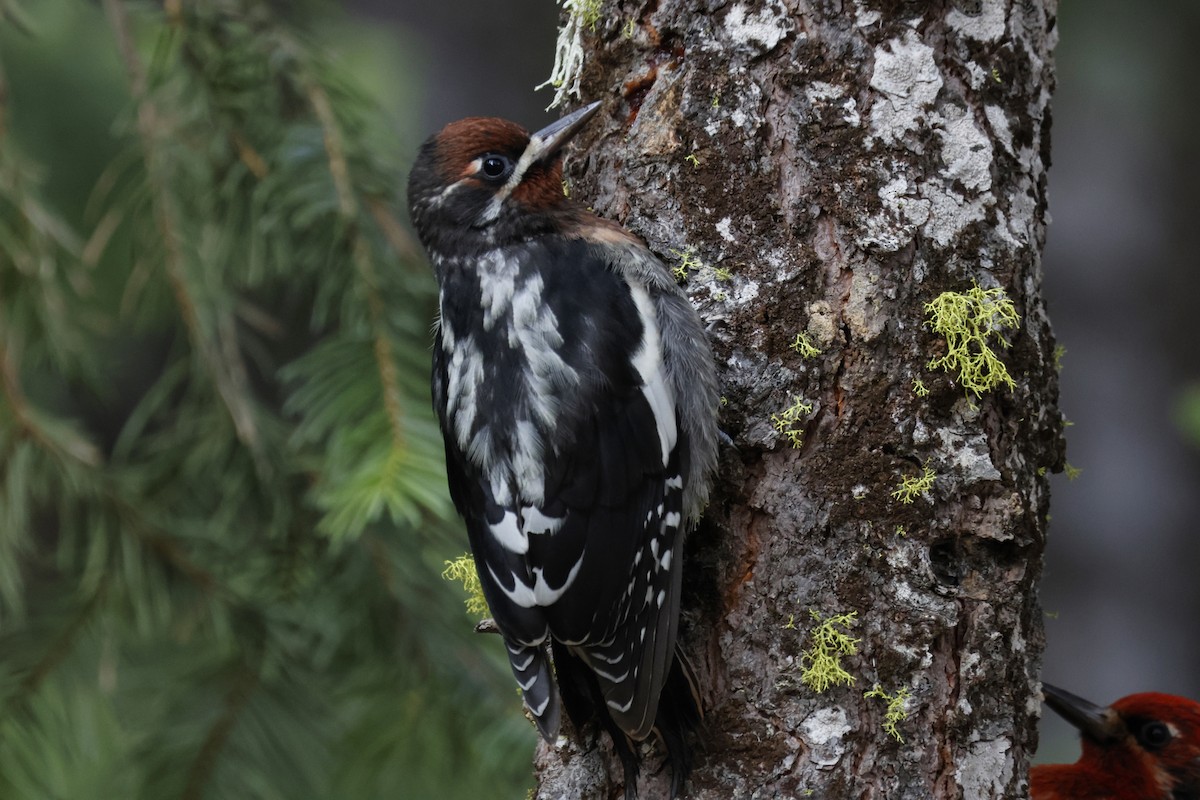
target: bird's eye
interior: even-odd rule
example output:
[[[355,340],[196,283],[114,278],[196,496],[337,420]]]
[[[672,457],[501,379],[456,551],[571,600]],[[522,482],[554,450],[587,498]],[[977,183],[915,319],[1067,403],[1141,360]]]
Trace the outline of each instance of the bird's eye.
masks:
[[[1171,740],[1172,735],[1167,725],[1158,721],[1150,721],[1141,726],[1136,732],[1136,738],[1143,747],[1153,750],[1164,746]]]
[[[497,155],[488,155],[483,157],[481,166],[481,170],[484,176],[491,179],[498,179],[506,177],[511,169],[511,163],[509,159],[503,156]]]

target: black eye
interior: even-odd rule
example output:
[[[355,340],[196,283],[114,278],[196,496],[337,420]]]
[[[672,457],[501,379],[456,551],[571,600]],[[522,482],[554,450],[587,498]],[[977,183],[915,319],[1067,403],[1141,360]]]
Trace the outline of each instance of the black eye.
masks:
[[[511,163],[509,159],[503,156],[497,155],[488,155],[483,157],[481,167],[483,175],[491,179],[505,178],[511,169]]]
[[[1152,750],[1158,749],[1166,745],[1171,740],[1172,735],[1167,725],[1157,721],[1149,721],[1136,730],[1136,738],[1143,747]]]

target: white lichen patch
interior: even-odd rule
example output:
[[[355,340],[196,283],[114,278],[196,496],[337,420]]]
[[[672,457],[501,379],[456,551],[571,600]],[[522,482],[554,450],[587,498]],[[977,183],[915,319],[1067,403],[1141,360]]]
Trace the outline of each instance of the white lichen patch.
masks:
[[[994,140],[1010,155],[1014,155],[1011,130],[1006,112],[1000,106],[988,104],[984,106],[984,113],[992,132]]]
[[[940,440],[940,447],[938,453],[939,471],[952,473],[960,486],[966,486],[982,481],[1000,481],[1002,476],[993,464],[986,437],[983,433],[966,428],[938,428],[936,433]]]
[[[964,797],[977,797],[1000,796],[1004,794],[1013,775],[1014,766],[1011,754],[1012,743],[1005,736],[996,739],[972,743],[967,751],[960,757],[955,773],[955,780],[961,788]]]
[[[968,83],[971,88],[978,91],[986,81],[993,79],[989,70],[985,70],[983,66],[974,62],[970,62],[965,65],[968,76]]]
[[[863,232],[858,238],[859,246],[873,246],[888,252],[894,252],[907,244],[919,228],[929,220],[931,202],[918,196],[905,175],[899,174],[887,182],[878,193],[884,211],[867,219],[862,227]]]
[[[870,119],[870,136],[887,144],[897,141],[920,124],[943,86],[943,80],[934,60],[934,50],[919,40],[915,31],[908,29],[901,38],[894,38],[876,48],[874,68],[869,85],[882,95],[872,105]]]
[[[736,239],[732,232],[732,221],[730,217],[726,216],[716,223],[715,228],[719,235],[726,241],[732,243],[736,242]]]
[[[794,29],[794,25],[786,10],[776,3],[770,3],[752,15],[746,5],[738,4],[731,8],[724,21],[725,30],[734,43],[746,45],[762,53],[769,52]]]
[[[733,295],[734,302],[739,305],[747,304],[757,299],[760,291],[759,283],[752,280],[739,280],[734,290]]]
[[[868,262],[860,267],[855,267],[852,274],[849,297],[843,312],[844,319],[850,327],[854,337],[862,341],[871,341],[882,332],[887,321],[882,309],[882,297],[879,288],[880,274],[878,266]]]
[[[836,332],[836,325],[831,307],[827,301],[819,300],[810,303],[807,307],[808,318],[807,331],[822,348],[827,347],[833,343]]]
[[[882,19],[882,13],[877,10],[869,10],[859,3],[855,3],[855,23],[857,27],[866,27],[876,25]]]
[[[839,110],[842,121],[853,127],[861,126],[861,118],[855,99],[849,95],[849,91],[844,87],[821,81],[814,81],[805,91],[810,105],[817,109],[832,105]]]
[[[980,13],[976,15],[968,15],[956,8],[951,9],[945,20],[951,29],[968,38],[983,42],[991,42],[1000,39],[1006,32],[1006,12],[1007,4],[996,2],[982,2]]]
[[[940,141],[943,166],[940,172],[945,179],[957,182],[967,189],[979,192],[987,191],[991,186],[991,169],[993,154],[991,140],[979,127],[970,113],[958,106],[950,106],[944,113],[942,126],[935,132]]]
[[[831,766],[837,763],[844,754],[845,746],[842,740],[851,729],[846,712],[842,708],[834,706],[817,710],[803,721],[800,728],[804,740],[809,746],[809,756],[811,761],[820,766]]]
[[[923,228],[923,233],[939,246],[944,247],[948,245],[971,223],[983,220],[986,216],[986,206],[992,203],[993,199],[990,193],[973,200],[968,200],[956,192],[931,182],[925,182],[922,193],[931,203],[930,216]]]

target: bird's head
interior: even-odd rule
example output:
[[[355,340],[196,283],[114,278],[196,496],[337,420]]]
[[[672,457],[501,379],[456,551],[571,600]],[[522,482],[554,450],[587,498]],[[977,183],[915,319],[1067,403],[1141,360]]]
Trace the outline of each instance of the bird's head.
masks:
[[[1099,772],[1123,772],[1131,782],[1136,774],[1148,777],[1162,790],[1162,797],[1200,797],[1200,703],[1179,696],[1157,693],[1143,693],[1127,696],[1104,708],[1054,686],[1042,684],[1046,704],[1082,732],[1082,753],[1079,764],[1091,764]]]
[[[557,209],[569,206],[562,187],[562,151],[567,142],[595,115],[600,105],[598,101],[576,111],[532,134],[517,124],[503,119],[475,117],[451,123],[423,144],[409,176],[408,191],[409,210],[421,240],[432,253],[480,249],[538,233]]]

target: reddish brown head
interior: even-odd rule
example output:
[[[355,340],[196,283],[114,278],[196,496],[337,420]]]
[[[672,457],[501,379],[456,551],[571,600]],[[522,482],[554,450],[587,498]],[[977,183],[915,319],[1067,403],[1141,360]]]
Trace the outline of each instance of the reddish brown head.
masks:
[[[1141,693],[1122,698],[1106,708],[1097,706],[1068,692],[1049,685],[1043,685],[1046,704],[1080,730],[1082,735],[1082,755],[1075,765],[1043,765],[1031,769],[1031,791],[1033,800],[1084,800],[1106,798],[1113,800],[1186,800],[1200,798],[1200,703],[1178,696],[1156,693]]]
[[[447,250],[447,241],[469,246],[473,238],[493,245],[505,239],[527,235],[527,226],[539,224],[538,217],[567,204],[562,188],[561,152],[564,146],[594,115],[601,104],[593,103],[532,134],[513,122],[496,118],[468,118],[450,124],[423,144],[410,176],[408,190],[410,212],[422,241],[433,254]]]

